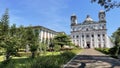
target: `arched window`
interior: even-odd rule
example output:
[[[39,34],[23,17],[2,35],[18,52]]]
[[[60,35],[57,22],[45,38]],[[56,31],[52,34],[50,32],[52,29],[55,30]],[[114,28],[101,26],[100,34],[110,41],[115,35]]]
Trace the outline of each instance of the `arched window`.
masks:
[[[102,29],[104,29],[104,26],[102,26]]]
[[[98,37],[100,37],[100,34],[98,34]]]
[[[79,35],[77,35],[76,38],[79,38]]]
[[[86,35],[87,39],[89,36],[90,35]]]
[[[84,35],[81,36],[84,37]]]
[[[88,28],[85,30],[88,31]]]
[[[94,37],[93,33],[91,36]]]
[[[74,27],[73,30],[74,31],[75,31]]]

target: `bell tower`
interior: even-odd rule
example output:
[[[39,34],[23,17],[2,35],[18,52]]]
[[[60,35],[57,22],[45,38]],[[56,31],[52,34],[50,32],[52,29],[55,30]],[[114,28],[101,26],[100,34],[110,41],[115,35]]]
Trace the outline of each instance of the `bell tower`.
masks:
[[[106,22],[106,17],[105,19],[106,15],[104,10],[100,10],[98,17],[99,15],[99,22]]]
[[[74,13],[71,17],[71,25],[76,25],[77,23],[77,17]]]

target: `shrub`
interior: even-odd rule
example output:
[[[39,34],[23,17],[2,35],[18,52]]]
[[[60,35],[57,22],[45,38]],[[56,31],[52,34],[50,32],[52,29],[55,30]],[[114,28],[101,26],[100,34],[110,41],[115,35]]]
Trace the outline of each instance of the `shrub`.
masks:
[[[108,48],[94,48],[97,50],[105,54],[110,54],[109,50],[111,49]]]
[[[115,55],[115,54],[117,50],[117,46],[113,46],[115,47],[112,47],[109,51],[111,55]]]
[[[31,52],[18,52],[18,56],[21,56],[19,57],[23,56],[27,56],[27,57],[31,56]]]
[[[75,53],[68,51],[67,51],[63,53],[62,52],[61,56],[67,59],[67,58],[71,58],[71,57],[75,56]]]
[[[56,55],[47,55],[49,56],[44,55],[37,57],[33,59],[29,58],[22,58],[22,57],[15,59],[11,59],[10,63],[7,64],[7,65],[0,63],[0,68],[61,68],[62,65],[68,62],[71,58],[75,56],[75,53],[80,51],[81,50],[76,50],[72,49],[74,50],[64,51],[62,51],[64,52]],[[29,55],[30,57],[31,53],[30,52],[26,53],[24,52],[20,52],[18,53],[22,56],[26,56],[27,55],[28,56]]]
[[[55,51],[60,51],[60,47],[61,48],[59,45],[55,45],[54,48]]]

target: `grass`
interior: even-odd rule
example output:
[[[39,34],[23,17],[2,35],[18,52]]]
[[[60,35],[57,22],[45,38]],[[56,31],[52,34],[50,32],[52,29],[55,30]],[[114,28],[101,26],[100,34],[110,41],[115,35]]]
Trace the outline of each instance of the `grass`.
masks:
[[[11,61],[7,64],[2,64],[4,63],[0,62],[0,68],[61,68],[62,65],[65,64],[73,57],[82,50],[80,49],[75,49],[66,51],[58,52],[46,52],[46,54],[45,55],[41,55],[35,58],[34,59],[25,57],[26,56],[20,57],[13,57],[13,59],[11,59]]]
[[[0,62],[3,61],[5,57],[3,55],[1,56],[0,57]]]

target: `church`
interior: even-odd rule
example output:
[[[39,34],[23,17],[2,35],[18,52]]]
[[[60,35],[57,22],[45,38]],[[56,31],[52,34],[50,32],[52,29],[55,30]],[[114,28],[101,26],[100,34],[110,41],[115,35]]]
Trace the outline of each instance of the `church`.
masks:
[[[81,23],[78,23],[77,21],[77,17],[74,13],[71,17],[71,36],[70,34],[72,42],[77,46],[81,47],[82,48],[109,48],[113,47],[113,44],[110,39],[107,35],[107,31],[106,24],[107,23],[106,20],[106,15],[104,10],[100,10],[98,14],[99,21],[98,19],[98,21],[94,21],[90,16],[91,15],[87,15],[86,19]]]

